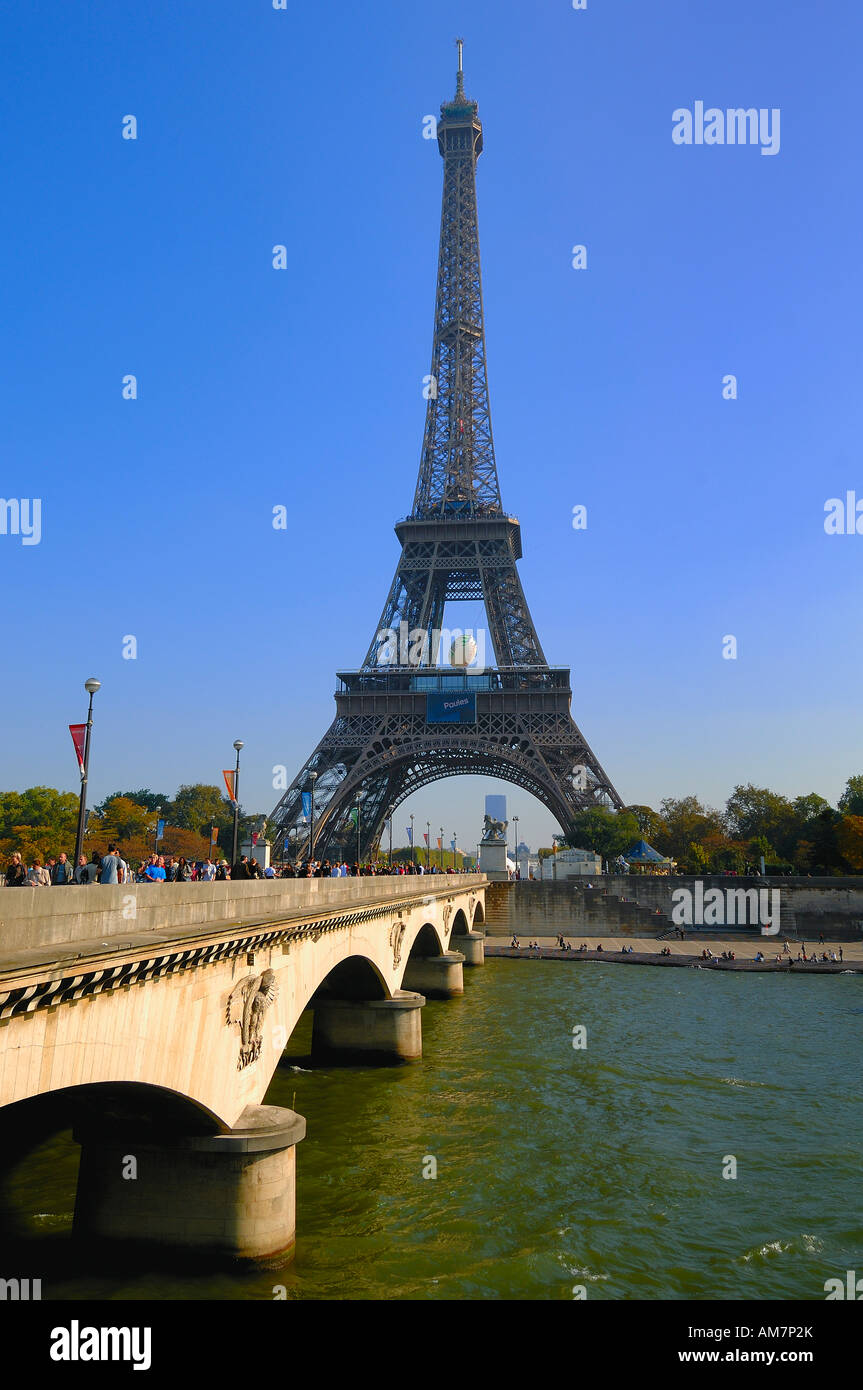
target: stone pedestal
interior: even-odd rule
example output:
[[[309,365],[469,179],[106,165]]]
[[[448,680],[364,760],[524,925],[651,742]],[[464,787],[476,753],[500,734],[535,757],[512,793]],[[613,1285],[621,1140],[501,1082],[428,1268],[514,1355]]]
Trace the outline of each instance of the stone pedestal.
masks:
[[[422,1054],[421,1010],[426,1001],[421,994],[400,989],[392,999],[363,1001],[341,1000],[322,1000],[315,1003],[312,1042],[312,1055],[316,1061],[366,1064],[375,1062],[385,1064],[421,1060]]]
[[[509,881],[509,875],[507,864],[507,847],[505,842],[501,840],[484,840],[480,842],[480,852],[479,869],[492,881]]]
[[[245,855],[250,859],[254,857],[263,871],[270,866],[270,858],[271,846],[269,842],[259,838],[257,844],[253,845],[249,839],[242,843],[239,851],[241,855]]]
[[[464,993],[462,968],[466,957],[458,951],[447,951],[440,956],[415,957],[409,960],[404,975],[403,982],[406,988],[419,990],[427,997],[438,999],[451,998]]]
[[[305,1137],[306,1120],[294,1111],[274,1106],[248,1106],[233,1131],[208,1135],[166,1136],[165,1142],[88,1121],[74,1133],[82,1147],[74,1220],[74,1235],[82,1240],[192,1248],[241,1259],[285,1261],[294,1253],[296,1145]]]
[[[463,955],[465,967],[484,965],[484,937],[482,933],[476,932],[471,932],[464,935],[455,936],[451,939],[453,947]]]

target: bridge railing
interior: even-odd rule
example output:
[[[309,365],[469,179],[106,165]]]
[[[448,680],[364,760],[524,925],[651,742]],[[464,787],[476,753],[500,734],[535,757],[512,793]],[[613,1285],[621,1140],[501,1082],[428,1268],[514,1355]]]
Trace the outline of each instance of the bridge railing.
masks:
[[[67,947],[71,942],[123,940],[147,931],[168,931],[182,928],[309,913],[314,914],[413,897],[432,897],[482,886],[488,882],[482,873],[438,876],[397,876],[247,881],[175,884],[80,885],[45,888],[11,888],[0,891],[0,968],[7,953],[50,946]]]

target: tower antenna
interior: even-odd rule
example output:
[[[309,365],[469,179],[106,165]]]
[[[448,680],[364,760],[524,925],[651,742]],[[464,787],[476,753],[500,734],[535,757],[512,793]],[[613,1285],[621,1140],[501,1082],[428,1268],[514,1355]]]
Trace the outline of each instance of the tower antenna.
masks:
[[[458,51],[458,59],[457,82],[456,98],[465,98],[463,79],[463,48],[464,40],[458,37],[455,41]]]

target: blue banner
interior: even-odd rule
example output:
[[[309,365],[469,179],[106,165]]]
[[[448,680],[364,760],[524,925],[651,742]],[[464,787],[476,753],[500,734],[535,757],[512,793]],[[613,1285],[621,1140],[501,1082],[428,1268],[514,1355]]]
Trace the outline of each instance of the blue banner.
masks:
[[[311,792],[302,792],[302,813],[304,818],[308,818],[311,813]]]
[[[472,724],[476,723],[476,692],[429,692],[426,697],[426,723],[451,723]]]
[[[413,835],[412,828],[409,826],[406,827],[406,832],[408,840],[411,845],[413,844],[413,840],[412,835]]]
[[[456,842],[455,838],[453,838],[450,843],[451,843],[451,848],[453,852],[454,853],[455,853],[456,847]]]
[[[164,835],[165,821],[164,819],[157,819],[156,838],[157,841],[162,839]]]

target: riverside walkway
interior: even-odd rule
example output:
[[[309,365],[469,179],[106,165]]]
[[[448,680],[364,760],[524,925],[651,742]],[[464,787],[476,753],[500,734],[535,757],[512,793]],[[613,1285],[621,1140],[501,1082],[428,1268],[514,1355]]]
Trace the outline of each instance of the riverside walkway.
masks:
[[[817,946],[818,954],[843,951],[843,961],[796,960],[802,943],[791,942],[792,955],[784,954],[780,963],[775,958],[781,951],[781,937],[744,940],[733,940],[692,938],[659,942],[655,939],[626,937],[576,938],[563,935],[571,944],[571,949],[561,950],[553,937],[529,937],[538,943],[540,949],[530,948],[523,942],[516,948],[486,939],[485,958],[561,961],[710,969],[741,973],[824,974],[863,973],[863,943],[826,942]],[[717,957],[724,951],[734,951],[735,960],[702,959],[701,953],[707,946]],[[754,958],[760,950],[767,958],[759,963]],[[669,956],[660,954],[664,946],[670,950]],[[585,943],[589,950],[579,952],[578,947]],[[622,946],[627,946],[627,954],[622,953]]]

